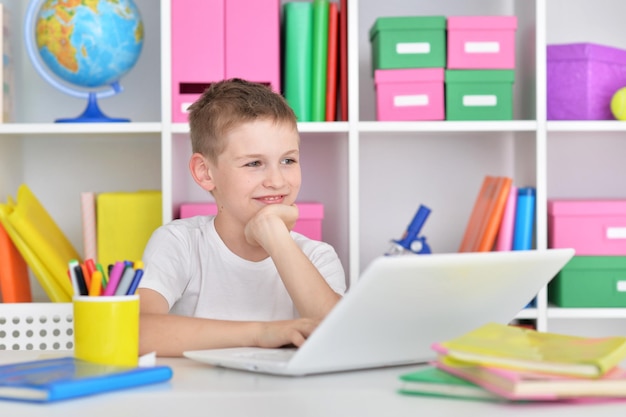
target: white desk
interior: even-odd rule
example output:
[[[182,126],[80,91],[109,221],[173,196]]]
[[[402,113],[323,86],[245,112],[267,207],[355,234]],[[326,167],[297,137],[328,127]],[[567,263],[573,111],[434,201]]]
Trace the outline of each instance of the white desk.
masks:
[[[568,404],[506,404],[400,395],[396,393],[399,375],[420,368],[412,366],[294,378],[261,375],[245,372],[220,369],[182,358],[157,359],[158,364],[170,365],[175,372],[171,382],[48,404],[31,404],[0,400],[0,412],[2,416],[91,417],[114,417],[137,416],[143,417],[232,416],[260,417],[303,416],[329,417],[336,416],[350,417],[357,416],[395,417],[408,416],[529,416],[584,416],[621,417],[626,415],[626,401],[597,404],[576,405]],[[1,351],[0,364],[37,358],[39,352]]]

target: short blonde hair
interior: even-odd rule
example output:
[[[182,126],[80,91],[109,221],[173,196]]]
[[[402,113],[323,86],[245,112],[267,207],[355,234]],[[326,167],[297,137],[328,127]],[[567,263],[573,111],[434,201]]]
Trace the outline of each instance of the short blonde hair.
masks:
[[[297,130],[297,117],[283,96],[271,90],[271,88],[263,84],[251,82],[242,79],[234,78],[214,83],[207,88],[199,99],[189,107],[189,121],[192,152],[201,154],[213,162],[217,162],[217,157],[223,152],[226,146],[225,137],[229,131],[243,123],[249,122],[259,119],[268,119],[278,123],[287,123]]]

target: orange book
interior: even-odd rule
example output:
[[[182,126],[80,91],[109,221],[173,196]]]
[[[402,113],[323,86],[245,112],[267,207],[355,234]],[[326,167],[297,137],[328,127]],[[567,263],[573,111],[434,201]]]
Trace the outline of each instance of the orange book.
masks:
[[[490,209],[487,213],[481,235],[481,239],[477,250],[482,252],[491,251],[494,247],[502,220],[504,211],[512,183],[512,179],[507,177],[498,177],[498,178],[494,192],[490,201]]]
[[[32,297],[27,264],[13,243],[10,237],[0,222],[0,292],[2,296],[2,303],[32,302]]]
[[[338,37],[339,25],[338,27],[339,13],[337,3],[331,2],[329,6],[328,39],[327,60],[326,110],[325,121],[336,121],[337,96],[337,84],[338,62]]]
[[[512,178],[504,177],[485,176],[481,188],[477,197],[458,252],[478,252],[491,251],[495,242],[512,182]]]

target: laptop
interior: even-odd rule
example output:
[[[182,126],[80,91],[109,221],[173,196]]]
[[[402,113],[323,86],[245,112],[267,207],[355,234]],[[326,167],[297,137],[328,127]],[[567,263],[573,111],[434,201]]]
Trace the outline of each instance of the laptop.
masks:
[[[432,344],[459,336],[488,322],[510,323],[574,255],[574,249],[548,249],[543,250],[459,253],[416,255],[382,256],[374,259],[363,272],[358,280],[299,348],[235,348],[186,351],[184,357],[216,366],[270,374],[295,376],[422,363],[435,359],[436,354],[431,348]]]

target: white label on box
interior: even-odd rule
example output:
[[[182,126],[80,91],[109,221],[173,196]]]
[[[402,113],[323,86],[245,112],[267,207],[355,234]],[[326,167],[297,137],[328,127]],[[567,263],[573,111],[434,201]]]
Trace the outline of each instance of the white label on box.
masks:
[[[431,52],[430,43],[420,42],[415,43],[400,43],[396,44],[396,54],[427,54]]]
[[[464,49],[465,53],[500,53],[500,44],[497,42],[466,42]]]
[[[484,107],[491,106],[497,106],[497,95],[464,95],[463,98],[463,106],[469,107],[472,106],[480,106]]]
[[[188,113],[188,108],[194,103],[190,102],[183,102],[185,103],[181,103],[181,107],[180,110],[182,114]]]
[[[625,239],[626,237],[626,228],[620,227],[608,227],[606,233],[607,240],[608,239]]]
[[[394,103],[393,103],[395,107],[422,106],[427,106],[429,103],[429,96],[425,94],[420,95],[411,95],[395,96],[394,99]]]
[[[626,292],[626,281],[617,281],[616,285],[618,293],[619,292]]]

